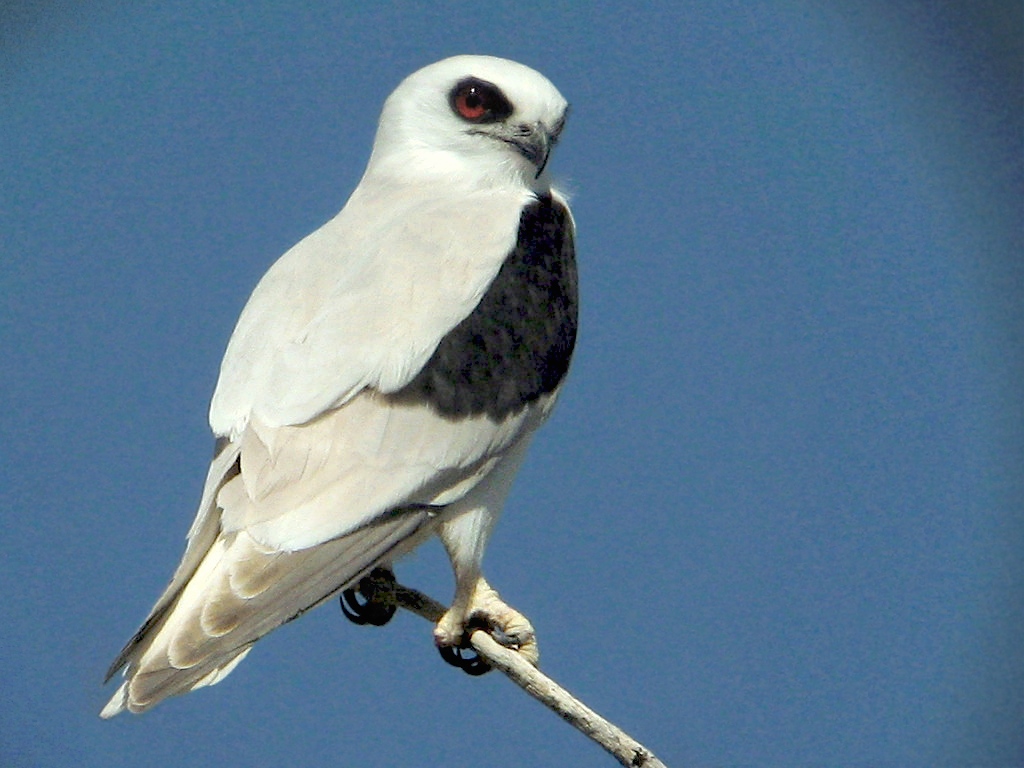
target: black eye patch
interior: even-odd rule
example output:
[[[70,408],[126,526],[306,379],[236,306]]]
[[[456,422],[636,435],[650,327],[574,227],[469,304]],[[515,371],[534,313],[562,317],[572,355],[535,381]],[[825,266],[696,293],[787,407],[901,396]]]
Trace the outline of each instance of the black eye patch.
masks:
[[[468,122],[477,124],[499,122],[509,118],[514,108],[499,88],[491,83],[474,77],[470,77],[459,81],[452,90],[449,96],[451,108],[459,117]]]

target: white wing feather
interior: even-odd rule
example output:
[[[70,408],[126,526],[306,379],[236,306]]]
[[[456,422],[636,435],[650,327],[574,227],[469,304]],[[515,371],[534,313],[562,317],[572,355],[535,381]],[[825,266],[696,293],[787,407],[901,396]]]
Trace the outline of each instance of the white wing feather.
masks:
[[[527,409],[499,424],[485,417],[453,421],[442,418],[425,405],[396,404],[373,392],[362,392],[337,409],[309,423],[294,427],[265,428],[256,418],[249,423],[241,439],[241,474],[229,481],[219,493],[219,506],[223,509],[222,524],[224,531],[245,530],[261,544],[286,550],[303,549],[353,531],[396,507],[415,505],[443,505],[458,500],[473,483],[466,481],[487,473],[493,460],[523,433],[526,420],[537,418],[535,409]]]
[[[252,415],[266,427],[302,424],[343,403],[365,387],[391,393],[406,384],[431,355],[442,337],[473,310],[516,240],[520,211],[529,194],[521,191],[490,191],[459,195],[458,199],[424,196],[422,189],[388,188],[386,198],[366,178],[340,214],[282,256],[260,282],[244,310],[228,346],[210,410],[210,424],[215,434],[239,437]]]

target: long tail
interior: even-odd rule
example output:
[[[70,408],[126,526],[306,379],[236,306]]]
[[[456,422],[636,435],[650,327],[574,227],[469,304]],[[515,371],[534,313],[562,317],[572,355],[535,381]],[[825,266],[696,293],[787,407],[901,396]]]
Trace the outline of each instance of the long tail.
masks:
[[[188,580],[172,595],[165,595],[113,663],[106,680],[123,667],[125,680],[100,714],[107,719],[127,710],[136,714],[148,710],[166,698],[219,682],[240,662],[259,638],[354,583],[381,561],[395,559],[423,541],[433,530],[433,517],[421,508],[398,512],[350,534],[304,550],[289,552],[274,551],[259,544],[243,531],[217,535]]]

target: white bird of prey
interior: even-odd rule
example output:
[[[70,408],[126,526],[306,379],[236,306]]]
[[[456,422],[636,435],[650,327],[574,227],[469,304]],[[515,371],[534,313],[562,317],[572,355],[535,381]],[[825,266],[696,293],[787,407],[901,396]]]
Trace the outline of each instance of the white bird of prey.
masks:
[[[437,532],[451,557],[456,583],[453,603],[433,631],[441,650],[460,646],[469,622],[482,621],[536,662],[533,630],[526,618],[502,602],[480,574],[483,550],[533,433],[547,419],[567,373],[578,327],[573,221],[564,198],[551,187],[547,159],[564,126],[568,103],[545,77],[521,64],[493,57],[456,56],[425,67],[405,79],[385,102],[367,171],[340,214],[284,254],[256,286],[227,346],[209,416],[218,444],[182,561],[144,623],[115,659],[107,679],[123,668],[125,680],[100,715],[147,711],[165,698],[222,680],[260,637],[392,562]]]

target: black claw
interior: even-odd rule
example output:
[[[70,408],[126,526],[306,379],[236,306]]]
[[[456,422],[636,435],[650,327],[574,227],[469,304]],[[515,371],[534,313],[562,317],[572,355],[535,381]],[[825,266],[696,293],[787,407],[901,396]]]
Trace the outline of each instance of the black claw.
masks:
[[[450,646],[439,646],[438,649],[439,653],[444,661],[449,664],[458,668],[462,668],[462,656],[457,648]]]
[[[343,591],[340,600],[342,612],[349,620],[358,625],[382,626],[388,623],[398,610],[394,597],[395,575],[387,568],[376,568],[367,575],[363,577],[355,587]]]
[[[480,617],[472,617],[467,623],[460,646],[448,646],[438,648],[442,658],[448,663],[461,669],[467,674],[473,676],[480,676],[491,670],[491,666],[473,647],[468,639],[474,630],[481,629],[493,635],[497,632],[504,635],[487,621]]]
[[[480,676],[491,670],[490,664],[484,659],[471,647],[466,648],[461,646],[443,646],[438,649],[441,656],[447,663],[460,669],[470,676]]]

